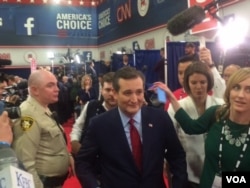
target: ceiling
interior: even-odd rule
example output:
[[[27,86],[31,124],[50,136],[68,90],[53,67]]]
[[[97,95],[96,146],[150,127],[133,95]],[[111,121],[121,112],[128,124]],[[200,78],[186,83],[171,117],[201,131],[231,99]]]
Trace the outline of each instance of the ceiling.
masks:
[[[35,4],[39,5],[43,4],[54,5],[59,4],[57,5],[71,6],[75,6],[92,7],[96,7],[105,2],[107,0],[0,0],[0,3],[13,4]]]

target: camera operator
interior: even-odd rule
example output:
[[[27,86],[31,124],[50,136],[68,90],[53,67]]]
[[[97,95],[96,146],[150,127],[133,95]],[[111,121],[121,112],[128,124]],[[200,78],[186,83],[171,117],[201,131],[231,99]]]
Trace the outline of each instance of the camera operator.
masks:
[[[21,101],[19,95],[15,94],[15,90],[13,91],[12,87],[8,87],[7,82],[8,84],[8,79],[6,74],[2,73],[0,73],[0,94],[1,112],[3,111],[7,111],[10,119],[15,119],[20,117],[20,111],[19,106]]]
[[[5,93],[5,101],[10,103],[14,105],[14,106],[18,106],[27,98],[28,94],[28,87],[27,80],[20,78],[22,77],[11,75],[6,75],[7,81],[7,87],[5,87],[6,92]]]

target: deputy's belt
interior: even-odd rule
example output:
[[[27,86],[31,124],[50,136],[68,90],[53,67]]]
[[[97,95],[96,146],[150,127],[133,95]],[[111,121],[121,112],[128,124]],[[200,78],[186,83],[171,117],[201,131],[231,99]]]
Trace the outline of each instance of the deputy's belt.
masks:
[[[52,187],[59,186],[63,185],[65,180],[67,179],[68,173],[63,176],[55,176],[51,177],[40,175],[39,176],[41,180],[43,183],[44,187]]]

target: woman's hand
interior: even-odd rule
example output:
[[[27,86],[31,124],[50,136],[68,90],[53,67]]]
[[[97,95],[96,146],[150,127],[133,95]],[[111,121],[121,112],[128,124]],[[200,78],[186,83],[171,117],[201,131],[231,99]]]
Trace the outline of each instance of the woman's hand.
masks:
[[[152,85],[154,86],[152,87],[154,91],[158,88],[160,88],[165,91],[166,95],[167,95],[167,99],[169,100],[173,107],[176,112],[180,107],[178,100],[176,98],[172,92],[166,84],[161,82],[156,82]]]
[[[160,88],[165,91],[165,92],[167,96],[168,100],[175,99],[176,99],[173,93],[172,92],[165,83],[161,82],[155,82],[153,85],[154,90],[155,92],[157,88]]]

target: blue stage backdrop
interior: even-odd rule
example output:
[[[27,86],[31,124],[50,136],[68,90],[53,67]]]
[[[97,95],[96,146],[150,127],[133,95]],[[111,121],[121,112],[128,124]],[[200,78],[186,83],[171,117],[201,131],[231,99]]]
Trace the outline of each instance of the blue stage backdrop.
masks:
[[[0,37],[1,45],[97,45],[97,25],[96,18],[97,14],[95,8],[72,7],[60,6],[36,5],[20,5],[4,4],[0,4]]]
[[[54,5],[55,6],[43,5],[6,4],[0,3],[0,37],[1,45],[24,45],[29,46],[58,45],[62,46],[69,45],[91,46],[96,45],[103,44],[154,28],[164,26],[171,17],[187,8],[187,0],[181,0],[175,1],[173,0],[108,0],[97,8],[91,7],[73,7]]]
[[[98,43],[101,44],[134,34],[140,32],[166,24],[171,17],[187,8],[187,0],[177,0],[179,1],[171,0],[121,0],[111,1],[111,0],[106,3],[102,4],[98,8],[98,37],[99,35]]]

